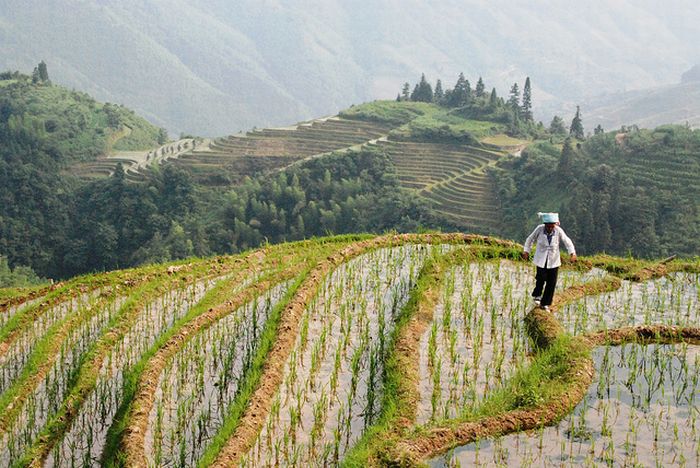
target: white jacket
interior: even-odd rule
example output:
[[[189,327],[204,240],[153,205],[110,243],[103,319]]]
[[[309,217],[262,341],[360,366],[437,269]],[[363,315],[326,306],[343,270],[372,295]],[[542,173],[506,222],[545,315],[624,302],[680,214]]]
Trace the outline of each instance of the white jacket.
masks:
[[[548,241],[544,224],[539,224],[527,238],[524,245],[524,251],[529,254],[535,242],[536,249],[533,261],[539,268],[545,268],[545,261],[548,268],[560,267],[561,263],[559,248],[560,239],[564,245],[569,254],[575,254],[575,249],[573,243],[561,227],[555,226],[550,244]]]

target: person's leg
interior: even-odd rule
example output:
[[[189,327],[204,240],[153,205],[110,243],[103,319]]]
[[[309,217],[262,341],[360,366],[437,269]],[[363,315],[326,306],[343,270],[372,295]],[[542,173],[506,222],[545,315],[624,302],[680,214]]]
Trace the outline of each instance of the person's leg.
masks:
[[[554,293],[556,286],[558,274],[558,267],[556,268],[546,269],[544,274],[545,278],[545,283],[544,292],[540,303],[542,307],[551,305],[553,298]]]
[[[532,298],[541,298],[545,282],[547,269],[543,268],[537,267],[536,278],[536,282],[535,287],[532,293]]]

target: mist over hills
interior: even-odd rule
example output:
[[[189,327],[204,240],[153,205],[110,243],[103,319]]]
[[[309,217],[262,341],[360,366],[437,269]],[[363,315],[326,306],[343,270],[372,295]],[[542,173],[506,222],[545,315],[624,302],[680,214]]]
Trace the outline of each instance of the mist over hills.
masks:
[[[433,83],[438,77],[451,87],[461,70],[473,81],[481,74],[488,85],[503,90],[528,75],[532,77],[536,116],[545,120],[588,96],[667,85],[700,60],[698,49],[700,6],[694,2],[674,0],[660,8],[657,2],[624,0],[613,3],[598,1],[573,4],[538,1],[517,5],[507,2],[449,0],[444,2],[331,0],[326,2],[264,0],[231,2],[223,0],[98,0],[84,1],[66,0],[36,1],[1,0],[0,15],[0,69],[29,71],[40,60],[46,60],[54,82],[86,91],[100,100],[125,104],[168,130],[218,136],[257,126],[278,125],[334,113],[355,103],[395,96],[404,80],[417,81],[423,71]]]
[[[700,127],[700,73],[700,66],[697,65],[683,75],[680,83],[640,90],[609,94],[596,97],[583,104],[590,129],[595,125],[600,124],[606,129],[614,129],[619,128],[623,125],[636,125],[643,128],[652,128],[665,124],[686,124],[695,128]]]

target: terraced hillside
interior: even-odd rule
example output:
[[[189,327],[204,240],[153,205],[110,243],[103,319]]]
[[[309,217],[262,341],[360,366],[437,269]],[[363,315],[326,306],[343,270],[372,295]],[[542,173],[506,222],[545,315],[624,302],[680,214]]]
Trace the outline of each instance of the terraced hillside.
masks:
[[[493,150],[464,145],[399,141],[383,141],[378,143],[383,147],[396,166],[397,173],[402,186],[415,190],[423,197],[433,204],[435,211],[457,225],[472,230],[481,231],[486,221],[491,223],[499,218],[499,207],[492,182],[484,170],[505,153]]]
[[[198,143],[197,139],[187,138],[172,142],[151,150],[139,151],[118,151],[108,155],[103,155],[92,161],[79,164],[71,167],[72,173],[83,179],[90,179],[100,177],[108,177],[114,174],[117,164],[121,163],[127,179],[134,182],[143,181],[150,173],[154,164],[162,164],[195,148]]]
[[[626,143],[627,134],[619,134],[618,139],[620,148],[615,162],[615,166],[621,176],[632,180],[635,185],[651,187],[665,191],[679,191],[697,195],[700,191],[700,160],[695,148],[688,145],[684,148],[677,148],[673,151],[667,151],[662,153],[653,151],[640,151],[634,143],[630,148]],[[657,132],[654,137],[658,141],[663,140],[665,132]],[[696,198],[698,205],[700,209],[700,200]]]
[[[667,464],[680,458],[697,465],[698,371],[700,263],[676,261],[657,263],[607,257],[581,258],[577,264],[565,263],[552,314],[530,307],[532,268],[520,260],[521,246],[508,241],[466,234],[407,234],[378,236],[356,235],[274,245],[237,255],[86,276],[27,293],[0,294],[0,462],[4,466],[255,466],[323,464],[330,466],[413,465],[437,456],[433,463],[450,463],[480,451],[466,444],[480,438],[485,461],[518,464],[577,463],[583,446],[585,461],[615,464],[644,463]],[[506,434],[528,439],[532,445],[514,441],[522,450],[488,452],[487,448],[507,443]],[[517,434],[524,430],[544,431],[570,413],[573,419],[546,437]],[[593,409],[601,405],[623,418],[603,420],[601,433]],[[614,392],[619,380],[626,380],[624,399]],[[659,434],[678,434],[646,441],[656,427]],[[618,368],[640,378],[631,382]]]
[[[391,128],[390,126],[335,117],[308,122],[288,129],[266,129],[249,132],[244,136],[234,135],[213,140],[207,145],[202,145],[167,162],[184,168],[197,177],[203,183],[216,185],[238,180],[244,176],[282,168],[306,158],[361,145],[386,136]]]

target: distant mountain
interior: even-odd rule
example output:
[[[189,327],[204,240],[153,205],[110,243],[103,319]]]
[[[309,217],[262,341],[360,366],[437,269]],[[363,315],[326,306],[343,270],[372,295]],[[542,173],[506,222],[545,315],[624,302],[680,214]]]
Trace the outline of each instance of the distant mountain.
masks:
[[[585,113],[585,119],[591,129],[599,123],[607,130],[619,128],[623,125],[636,125],[643,128],[653,128],[666,123],[687,124],[693,127],[700,127],[700,66],[696,66],[682,75],[682,83],[622,93],[616,93],[594,98],[582,106]]]
[[[53,81],[85,91],[102,101],[125,104],[169,131],[213,136],[333,114],[356,103],[394,97],[404,81],[416,82],[423,71],[432,83],[439,77],[451,88],[462,70],[473,83],[482,74],[488,87],[506,88],[531,76],[536,116],[547,121],[566,104],[575,104],[587,96],[668,84],[699,59],[698,55],[700,4],[685,0],[670,0],[661,10],[653,0],[623,0],[616,2],[510,2],[447,0],[443,2],[334,0],[325,1],[251,0],[89,0],[78,2],[67,0],[1,0],[0,7],[0,69],[29,70],[40,60],[47,61]]]

